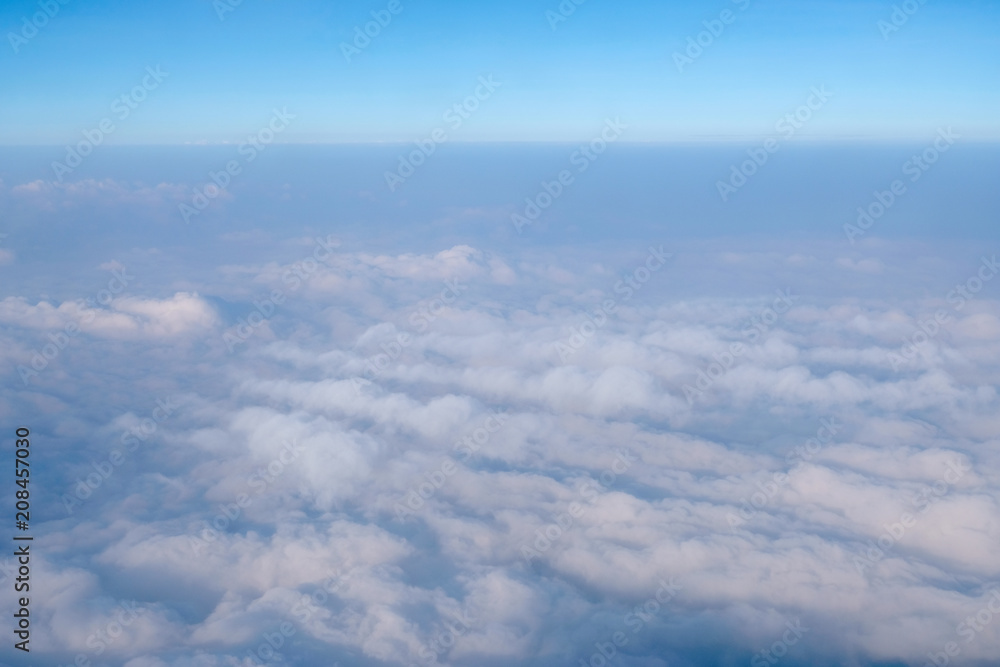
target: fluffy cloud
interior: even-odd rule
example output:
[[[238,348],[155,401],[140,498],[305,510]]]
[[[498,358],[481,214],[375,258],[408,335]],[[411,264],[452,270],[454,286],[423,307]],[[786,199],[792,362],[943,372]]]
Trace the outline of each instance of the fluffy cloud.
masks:
[[[796,627],[802,631],[783,664],[919,663],[954,641],[970,665],[1000,653],[1000,619],[983,620],[1000,577],[996,384],[1000,304],[985,290],[958,310],[946,302],[947,282],[929,297],[891,298],[892,291],[917,279],[892,251],[847,261],[821,244],[789,253],[675,249],[677,261],[625,296],[615,283],[645,261],[643,247],[595,259],[584,252],[499,251],[462,245],[421,253],[358,253],[334,244],[317,256],[309,241],[297,260],[239,264],[221,262],[210,280],[167,298],[129,293],[100,308],[17,295],[0,301],[0,317],[14,346],[75,321],[90,339],[68,363],[81,391],[115,396],[113,405],[69,404],[54,373],[33,378],[29,398],[3,398],[36,416],[64,412],[47,448],[68,453],[51,483],[60,500],[47,507],[44,566],[40,567],[39,650],[64,663],[80,653],[99,659],[86,638],[111,622],[123,602],[145,610],[99,658],[131,667],[240,665],[282,660],[289,664],[396,665],[585,664],[621,631],[629,642],[612,648],[627,667],[747,662]],[[219,339],[259,293],[282,288],[285,298],[258,334],[230,353]],[[783,280],[735,297],[724,289],[682,289],[726,270],[735,284],[772,267]],[[832,292],[823,271],[868,275],[877,270],[880,280],[863,297]],[[83,354],[100,340],[134,344],[127,360]],[[913,333],[942,307],[952,316],[934,335],[914,342]],[[178,408],[162,420],[149,418],[158,397],[176,394]],[[295,288],[283,277],[296,266],[304,272]],[[117,448],[126,462],[108,463]]]
[[[64,329],[69,325],[76,325],[83,333],[112,338],[167,338],[193,333],[201,333],[218,325],[218,318],[211,306],[196,294],[178,293],[167,299],[144,298],[127,296],[112,300],[107,308],[96,307],[92,299],[88,302],[63,302],[56,306],[43,300],[33,305],[23,298],[9,297],[0,302],[0,321],[23,328],[38,329]]]

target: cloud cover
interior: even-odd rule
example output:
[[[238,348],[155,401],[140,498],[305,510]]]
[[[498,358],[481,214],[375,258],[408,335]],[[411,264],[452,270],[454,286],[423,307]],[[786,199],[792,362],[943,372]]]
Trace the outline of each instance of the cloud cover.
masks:
[[[632,248],[497,251],[485,243],[445,245],[429,253],[395,253],[348,248],[325,235],[262,242],[282,248],[283,258],[253,264],[222,260],[195,276],[167,264],[108,263],[97,270],[140,275],[103,303],[98,290],[61,300],[15,284],[0,302],[4,356],[14,378],[0,395],[0,414],[24,420],[48,442],[40,463],[49,476],[37,573],[35,641],[48,662],[141,667],[272,664],[411,665],[598,665],[608,655],[627,667],[742,663],[780,656],[782,664],[922,664],[954,641],[965,664],[990,663],[1000,652],[999,609],[997,403],[1000,315],[994,281],[960,301],[951,293],[984,265],[979,256],[955,252],[938,287],[904,300],[893,292],[922,280],[923,267],[905,243],[865,242],[859,250],[825,243],[765,243],[757,248],[665,245],[674,256],[655,271],[641,272],[661,240]],[[727,286],[751,274],[771,284],[740,294]],[[77,325],[62,347],[52,340]],[[37,371],[22,382],[17,366]]]

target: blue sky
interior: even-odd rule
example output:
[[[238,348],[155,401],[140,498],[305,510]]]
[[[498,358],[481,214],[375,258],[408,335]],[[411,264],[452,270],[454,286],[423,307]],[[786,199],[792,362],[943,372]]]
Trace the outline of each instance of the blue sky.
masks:
[[[926,2],[892,33],[879,29],[879,22],[892,20],[891,2],[585,2],[553,29],[545,13],[559,10],[557,1],[490,3],[407,2],[364,50],[347,60],[339,47],[388,2],[278,2],[246,0],[222,15],[209,0],[117,3],[68,1],[28,42],[11,46],[11,37],[40,6],[21,0],[2,3],[0,25],[6,37],[0,53],[0,144],[64,144],[109,114],[110,103],[140,83],[146,67],[159,65],[169,76],[109,138],[109,144],[231,143],[262,124],[275,106],[297,114],[297,121],[281,142],[410,142],[440,126],[443,112],[473,92],[480,76],[491,75],[502,85],[451,138],[462,141],[556,141],[588,138],[606,117],[620,117],[632,126],[625,141],[712,141],[756,137],[770,132],[776,121],[802,104],[813,86],[824,85],[834,96],[796,136],[800,138],[890,140],[923,138],[942,125],[962,126],[968,139],[1000,139],[994,118],[1000,110],[1000,5],[988,2]],[[732,21],[680,72],[672,58],[724,11],[732,11]]]

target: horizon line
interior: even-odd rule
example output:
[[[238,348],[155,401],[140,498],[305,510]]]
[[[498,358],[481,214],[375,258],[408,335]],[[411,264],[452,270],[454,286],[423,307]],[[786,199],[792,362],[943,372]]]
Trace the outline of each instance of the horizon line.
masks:
[[[696,139],[677,139],[638,141],[617,140],[615,145],[642,146],[710,145],[742,144],[762,141],[774,137],[769,134],[745,137],[708,137]],[[927,137],[871,137],[854,136],[850,137],[806,137],[781,139],[780,144],[907,144],[925,141]],[[443,142],[439,145],[463,145],[474,146],[497,145],[542,146],[567,146],[587,143],[590,139],[565,139],[561,140],[458,140]],[[274,141],[268,146],[370,146],[374,147],[407,146],[413,145],[418,140],[396,141],[376,141]],[[127,143],[115,144],[104,144],[102,148],[188,148],[238,146],[245,142],[235,141],[214,142]],[[72,144],[63,143],[0,143],[0,148],[64,148]],[[1000,144],[1000,137],[962,138],[961,144]]]

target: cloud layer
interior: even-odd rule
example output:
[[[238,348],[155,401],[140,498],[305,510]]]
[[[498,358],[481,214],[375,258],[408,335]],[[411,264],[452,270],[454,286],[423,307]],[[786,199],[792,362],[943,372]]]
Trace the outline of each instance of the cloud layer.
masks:
[[[2,414],[27,418],[51,443],[42,463],[51,476],[37,576],[35,639],[46,660],[143,667],[273,664],[412,665],[597,665],[609,657],[626,666],[734,664],[777,657],[785,664],[922,664],[954,642],[965,664],[987,663],[1000,653],[1000,606],[997,383],[1000,319],[996,280],[959,299],[953,291],[979,274],[983,258],[957,252],[933,289],[903,300],[892,294],[926,279],[910,247],[869,243],[860,250],[804,242],[792,251],[776,241],[759,249],[660,246],[510,252],[456,243],[425,254],[353,250],[325,235],[271,242],[291,259],[247,263],[224,261],[197,275],[125,261],[101,266],[100,288],[61,300],[25,290],[0,300],[4,357],[10,367],[34,370],[2,394]],[[747,274],[758,284],[729,290]]]

